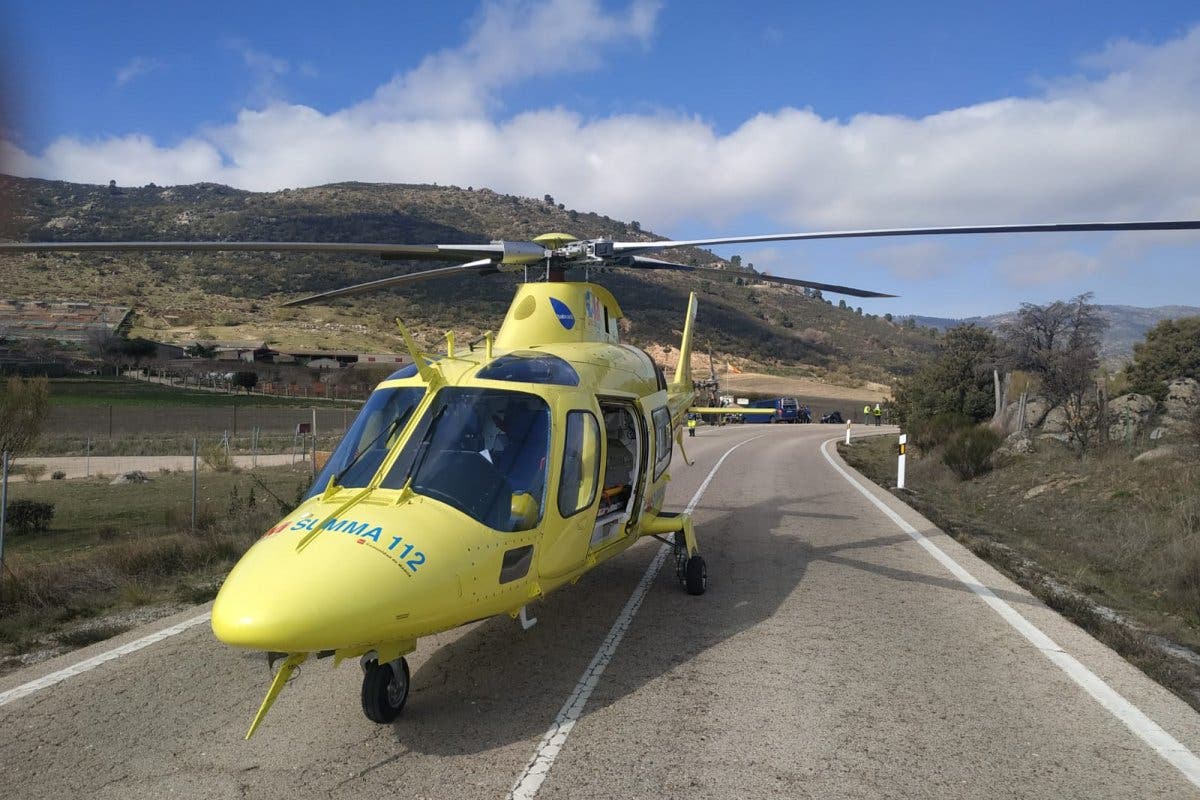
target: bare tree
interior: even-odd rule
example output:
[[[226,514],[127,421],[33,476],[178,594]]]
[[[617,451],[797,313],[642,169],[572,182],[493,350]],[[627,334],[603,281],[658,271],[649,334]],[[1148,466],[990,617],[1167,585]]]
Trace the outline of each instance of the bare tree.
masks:
[[[105,327],[94,329],[88,333],[87,348],[89,354],[101,361],[104,365],[112,368],[116,375],[124,358],[122,349],[124,340],[109,329]]]
[[[47,379],[43,377],[24,379],[17,377],[9,377],[0,394],[0,451],[8,452],[11,459],[23,454],[39,437],[49,411],[49,392]]]
[[[1000,326],[1000,333],[1010,349],[1009,359],[1013,368],[1027,370],[1040,378],[1042,393],[1051,405],[1064,407],[1068,432],[1083,454],[1093,445],[1099,414],[1099,404],[1094,376],[1098,367],[1101,338],[1107,324],[1100,316],[1098,307],[1091,302],[1092,293],[1084,293],[1067,302],[1058,301],[1045,305],[1023,304],[1014,320]]]

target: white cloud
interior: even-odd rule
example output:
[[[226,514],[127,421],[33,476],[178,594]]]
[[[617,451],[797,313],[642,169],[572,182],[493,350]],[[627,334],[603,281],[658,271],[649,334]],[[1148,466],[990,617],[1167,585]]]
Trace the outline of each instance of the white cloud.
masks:
[[[1023,286],[1064,282],[1077,283],[1080,278],[1097,272],[1104,266],[1098,257],[1070,250],[1058,249],[1051,251],[1037,250],[1014,254],[1001,260],[998,270],[1014,285]]]
[[[848,120],[826,119],[808,109],[784,108],[758,114],[725,134],[701,119],[670,113],[632,113],[586,118],[560,106],[503,114],[504,88],[538,76],[596,68],[606,47],[648,43],[655,32],[658,3],[638,2],[610,13],[593,0],[487,2],[463,46],[431,55],[411,71],[397,76],[359,105],[328,114],[265,96],[262,108],[242,110],[232,122],[168,146],[139,135],[93,141],[62,138],[37,155],[9,148],[11,169],[36,176],[129,184],[217,181],[257,191],[345,180],[417,182],[482,186],[538,198],[548,192],[569,206],[642,221],[644,228],[668,232],[682,222],[726,225],[737,219],[760,218],[787,229],[1200,216],[1200,152],[1193,133],[1200,128],[1200,27],[1158,47],[1119,42],[1084,66],[1092,72],[1049,84],[1036,96],[1003,98],[919,118],[863,113]],[[1094,268],[1077,258],[1055,264],[1001,261],[1019,280]],[[917,275],[923,268],[918,250],[895,249],[878,257],[897,274]],[[289,64],[246,47],[242,57],[269,82],[288,72]]]
[[[656,0],[634,0],[624,13],[607,14],[597,0],[495,1],[485,3],[475,25],[475,32],[461,47],[428,55],[412,72],[397,76],[377,90],[372,99],[353,110],[356,119],[479,117],[498,108],[497,90],[539,75],[580,71],[597,67],[600,62],[599,49],[610,44],[631,41],[647,44],[653,32],[661,3]]]
[[[873,248],[863,256],[866,261],[884,266],[896,277],[909,280],[922,280],[943,277],[962,267],[961,260],[963,254],[943,240],[910,242]]]
[[[136,56],[117,70],[114,81],[117,88],[122,87],[135,79],[147,74],[160,66],[157,60],[140,56]]]
[[[272,55],[254,47],[245,39],[234,37],[223,39],[222,45],[240,56],[249,74],[251,82],[251,91],[247,101],[256,106],[266,105],[279,101],[282,95],[281,78],[291,72],[291,65],[287,60]]]

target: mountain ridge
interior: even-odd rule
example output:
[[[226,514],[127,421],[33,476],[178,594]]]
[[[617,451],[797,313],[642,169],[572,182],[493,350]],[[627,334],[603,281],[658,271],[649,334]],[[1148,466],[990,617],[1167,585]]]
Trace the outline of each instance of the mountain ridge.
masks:
[[[1143,340],[1148,331],[1164,320],[1200,315],[1200,307],[1181,305],[1169,305],[1150,307],[1129,306],[1121,304],[1098,304],[1100,316],[1108,323],[1101,345],[1101,357],[1108,360],[1120,360],[1132,358],[1134,344]],[[1018,311],[1014,310],[990,315],[955,318],[936,317],[917,315],[904,315],[898,319],[912,319],[918,326],[931,327],[944,331],[957,326],[974,324],[994,331],[1001,325],[1015,318]]]
[[[262,342],[328,349],[400,350],[391,320],[399,316],[432,346],[448,328],[473,337],[503,320],[518,275],[506,274],[471,280],[433,280],[390,291],[299,309],[280,309],[274,302],[431,265],[356,256],[258,253],[43,253],[0,257],[0,275],[10,296],[31,299],[74,299],[126,303],[138,309],[135,333],[173,342],[204,340]],[[0,219],[0,238],[37,241],[206,240],[350,241],[475,243],[499,239],[528,239],[547,231],[569,231],[580,238],[661,239],[636,223],[566,208],[547,195],[541,200],[500,194],[486,188],[396,184],[345,183],[261,193],[210,184],[135,188],[1,177],[0,198],[10,211]],[[676,346],[689,290],[700,296],[700,350],[712,349],[715,359],[770,372],[848,383],[871,381],[884,383],[912,371],[939,347],[929,331],[912,330],[844,304],[812,297],[797,288],[763,283],[752,270],[739,270],[705,250],[684,247],[664,255],[672,261],[725,268],[729,276],[692,276],[672,271],[592,270],[592,277],[612,290],[623,308],[622,339],[641,346]]]

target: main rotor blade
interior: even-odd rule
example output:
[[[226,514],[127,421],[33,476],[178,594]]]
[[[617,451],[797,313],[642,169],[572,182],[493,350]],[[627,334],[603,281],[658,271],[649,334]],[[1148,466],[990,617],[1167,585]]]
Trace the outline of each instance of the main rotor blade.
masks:
[[[688,272],[699,272],[728,277],[738,277],[817,289],[834,293],[858,297],[877,298],[885,298],[898,297],[896,295],[855,288],[812,281],[755,273],[741,272],[737,270],[701,267],[679,264],[663,260],[636,256],[623,259],[632,267],[647,269],[664,269]]]
[[[494,262],[490,259],[482,259],[448,267],[437,268],[399,275],[340,288],[290,301],[280,304],[284,307],[300,306],[336,297],[416,282],[432,278],[466,273],[474,271],[481,275],[499,272]]]
[[[163,251],[202,252],[206,251],[301,252],[375,255],[393,258],[420,260],[451,260],[489,256],[498,260],[503,257],[505,248],[503,243],[471,245],[421,245],[378,243],[271,242],[247,242],[217,241],[185,242],[0,242],[0,253],[65,251],[72,252]]]
[[[613,242],[613,253],[621,255],[685,246],[707,247],[717,245],[796,240],[857,238],[1004,233],[1093,232],[1114,231],[1179,230],[1200,229],[1200,220],[1177,220],[1171,221],[1100,222],[964,226],[852,230],[790,233],[720,238],[647,242]]]

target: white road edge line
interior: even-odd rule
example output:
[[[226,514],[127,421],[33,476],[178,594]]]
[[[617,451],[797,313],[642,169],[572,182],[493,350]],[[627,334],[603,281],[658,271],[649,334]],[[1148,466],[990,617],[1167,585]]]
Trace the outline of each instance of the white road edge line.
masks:
[[[1200,788],[1200,759],[1187,748],[1075,658],[1067,653],[1048,636],[1021,615],[867,489],[829,456],[828,447],[840,439],[830,439],[822,445],[821,452],[829,464],[956,578],[985,602],[1044,655],[1160,756],[1171,764],[1194,785]]]
[[[568,738],[600,678],[611,660],[643,601],[645,595],[661,567],[670,549],[665,543],[659,549],[593,658],[581,676],[553,723],[543,736],[532,758],[508,795],[511,800],[530,800],[536,795]],[[722,464],[730,454],[742,446],[767,434],[761,434],[742,441],[728,449],[715,464],[686,507],[684,513],[691,514]]]
[[[91,670],[107,662],[137,651],[168,638],[209,620],[212,612],[206,612],[202,614],[102,653],[40,678],[0,693],[0,707],[61,682],[69,678]]]

